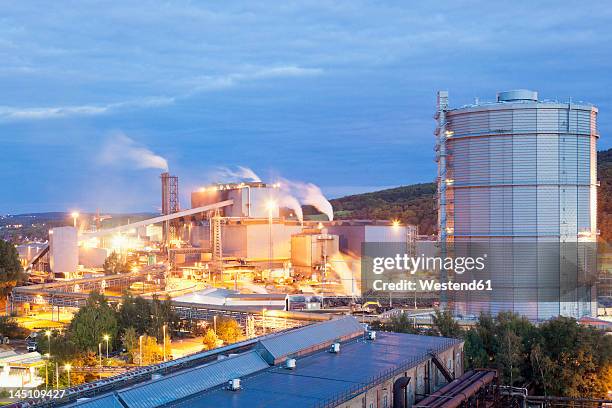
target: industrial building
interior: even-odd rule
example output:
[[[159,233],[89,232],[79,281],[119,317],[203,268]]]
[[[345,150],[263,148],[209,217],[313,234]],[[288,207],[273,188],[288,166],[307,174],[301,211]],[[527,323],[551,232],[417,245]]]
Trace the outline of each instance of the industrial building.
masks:
[[[467,243],[484,245],[492,251],[500,249],[489,268],[495,289],[489,294],[478,293],[454,300],[457,313],[477,315],[482,311],[496,313],[503,310],[511,310],[537,320],[560,315],[578,317],[596,314],[596,294],[594,286],[579,276],[591,274],[589,262],[584,262],[579,245],[596,242],[597,156],[597,108],[588,104],[539,100],[537,92],[525,90],[498,92],[496,102],[479,102],[459,108],[450,108],[448,92],[438,91],[436,159],[438,163],[438,205],[440,241],[449,248]],[[496,282],[500,289],[495,291]]]
[[[454,339],[394,333],[380,333],[368,331],[353,317],[343,317],[274,334],[220,349],[204,352],[149,368],[143,378],[137,380],[139,373],[123,375],[125,382],[102,380],[89,385],[69,389],[61,402],[55,402],[56,406],[91,408],[138,408],[203,406],[234,407],[327,407],[360,408],[409,407],[463,374],[463,341]],[[203,362],[194,365],[188,363],[194,360]]]

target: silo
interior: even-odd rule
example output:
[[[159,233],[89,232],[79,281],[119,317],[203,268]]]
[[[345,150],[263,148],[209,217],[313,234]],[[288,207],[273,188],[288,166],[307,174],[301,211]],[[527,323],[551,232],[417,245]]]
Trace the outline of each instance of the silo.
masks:
[[[79,260],[78,233],[76,228],[69,226],[52,228],[49,232],[50,258],[50,267],[56,278],[72,278],[72,275],[77,272]]]
[[[581,245],[594,245],[597,236],[596,219],[597,180],[596,176],[597,108],[592,105],[538,100],[537,92],[525,90],[498,92],[496,102],[478,103],[454,109],[448,106],[448,91],[438,92],[437,130],[438,194],[439,229],[442,247],[466,244],[484,244],[491,248],[503,248],[504,256],[495,258],[489,272],[502,291],[495,293],[465,293],[457,298],[455,309],[462,313],[477,315],[480,311],[496,313],[503,310],[515,311],[532,319],[544,319],[558,315],[579,317],[596,313],[596,296],[594,287],[585,283],[579,276],[588,267],[579,253]],[[559,256],[551,255],[556,246]]]

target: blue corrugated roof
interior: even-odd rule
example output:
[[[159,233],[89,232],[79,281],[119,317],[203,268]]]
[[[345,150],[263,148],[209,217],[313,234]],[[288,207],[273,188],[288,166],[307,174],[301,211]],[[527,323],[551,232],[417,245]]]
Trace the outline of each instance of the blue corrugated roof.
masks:
[[[387,376],[396,369],[404,370],[415,366],[427,358],[430,350],[439,351],[451,347],[460,341],[454,339],[395,333],[379,333],[376,341],[367,341],[360,338],[343,344],[340,353],[335,354],[324,351],[317,352],[298,359],[295,370],[288,370],[280,366],[271,367],[254,375],[242,378],[240,391],[234,392],[217,388],[170,405],[174,408],[211,407],[238,408],[301,408],[311,407],[360,388],[371,384],[374,378]]]
[[[363,334],[364,330],[363,326],[353,316],[347,316],[342,318],[336,319],[321,323],[306,326],[295,329],[288,332],[262,339],[259,344],[259,348],[265,350],[274,361],[279,360],[297,353],[301,351],[310,349],[318,345],[329,343],[341,338],[351,338]]]
[[[119,401],[115,394],[111,394],[100,397],[94,398],[76,404],[73,406],[77,406],[80,408],[125,408],[123,404]]]
[[[225,358],[202,366],[178,373],[156,380],[132,387],[118,393],[121,398],[129,408],[153,408],[191,395],[225,383],[231,379],[241,377],[270,367],[257,352],[251,351],[243,354]]]

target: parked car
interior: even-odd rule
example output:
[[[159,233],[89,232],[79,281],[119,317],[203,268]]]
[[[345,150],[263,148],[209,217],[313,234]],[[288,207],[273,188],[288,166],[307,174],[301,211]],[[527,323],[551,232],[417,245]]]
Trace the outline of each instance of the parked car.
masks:
[[[28,352],[32,352],[37,351],[38,344],[36,340],[28,340],[26,343],[27,350]]]

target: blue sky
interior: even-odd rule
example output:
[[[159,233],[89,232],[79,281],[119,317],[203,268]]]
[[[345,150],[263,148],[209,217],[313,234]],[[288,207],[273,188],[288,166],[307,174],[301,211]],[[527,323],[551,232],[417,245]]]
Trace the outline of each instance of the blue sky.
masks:
[[[434,180],[435,172],[433,159],[435,91],[447,88],[453,107],[469,103],[476,97],[491,101],[499,89],[528,88],[538,90],[541,98],[590,102],[600,107],[600,149],[612,146],[606,137],[612,130],[611,98],[612,80],[612,9],[606,1],[517,1],[513,2],[469,1],[410,2],[406,1],[215,1],[115,1],[33,1],[3,2],[0,6],[0,176],[5,187],[0,191],[0,213],[60,210],[155,211],[159,206],[159,169],[145,168],[124,152],[112,160],[107,156],[118,140],[127,140],[130,148],[145,149],[168,160],[171,172],[179,175],[184,206],[190,190],[210,181],[219,167],[248,166],[267,181],[279,176],[317,184],[330,196]]]

